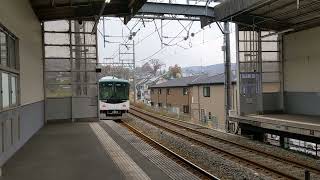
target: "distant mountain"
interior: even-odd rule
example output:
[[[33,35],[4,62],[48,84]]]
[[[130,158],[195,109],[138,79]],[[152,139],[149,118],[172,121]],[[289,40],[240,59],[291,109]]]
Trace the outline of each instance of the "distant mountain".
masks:
[[[189,76],[200,74],[204,74],[213,75],[224,73],[224,64],[213,64],[215,65],[203,66],[194,66],[186,67],[182,68],[182,72],[184,77]],[[236,64],[231,64],[231,69],[234,71],[236,68]]]

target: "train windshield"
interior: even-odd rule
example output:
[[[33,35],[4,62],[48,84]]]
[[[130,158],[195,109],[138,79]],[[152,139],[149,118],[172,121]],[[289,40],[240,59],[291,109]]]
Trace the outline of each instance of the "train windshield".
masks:
[[[104,100],[112,98],[113,94],[114,94],[113,91],[114,93],[113,88],[113,83],[107,82],[101,82],[100,85],[100,99]]]
[[[115,98],[117,99],[124,100],[128,100],[129,96],[129,84],[127,83],[122,83],[119,82],[115,83]]]
[[[129,84],[124,82],[100,82],[100,98],[101,100],[116,101],[128,100],[129,98]]]

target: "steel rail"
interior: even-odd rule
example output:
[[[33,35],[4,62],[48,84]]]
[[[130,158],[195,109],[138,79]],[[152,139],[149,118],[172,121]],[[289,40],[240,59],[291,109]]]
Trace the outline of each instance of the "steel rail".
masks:
[[[178,127],[183,128],[193,132],[199,135],[201,135],[205,137],[211,138],[228,143],[230,143],[250,150],[255,152],[260,153],[271,156],[275,159],[280,159],[283,161],[290,162],[290,163],[300,167],[306,167],[306,169],[318,174],[320,173],[320,168],[315,168],[317,167],[310,166],[307,164],[302,163],[283,158],[283,157],[275,155],[274,154],[263,151],[250,147],[247,146],[240,143],[229,140],[208,134],[189,127],[179,124],[177,123],[181,123],[188,124],[193,126],[197,126],[204,129],[209,129],[209,128],[199,125],[191,123],[186,122],[169,117],[161,115],[158,116],[151,112],[148,112],[142,109],[135,107],[131,105],[130,109],[147,115],[163,122],[168,123],[175,126],[180,126]],[[168,120],[161,119],[164,118]],[[177,122],[172,122],[175,121]]]
[[[180,155],[171,150],[155,140],[154,140],[150,137],[132,126],[129,124],[125,122],[122,122],[122,126],[123,125],[131,131],[136,134],[144,140],[148,142],[150,145],[150,142],[158,148],[159,148],[172,156],[178,159],[178,160],[191,167],[198,172],[199,172],[206,177],[210,179],[219,180],[220,180],[219,178],[213,175],[207,171],[198,166]]]
[[[225,150],[222,148],[218,148],[211,145],[207,143],[201,141],[195,138],[187,136],[168,128],[158,124],[146,118],[142,118],[138,115],[131,112],[130,113],[139,118],[155,126],[177,135],[181,136],[192,141],[194,141],[206,147],[215,149],[224,153],[242,160],[260,168],[265,169],[275,174],[277,174],[290,179],[300,179],[298,178],[293,176],[293,175],[285,173],[281,171],[267,166],[250,159],[242,157],[234,153],[229,152]],[[181,125],[165,120],[162,119],[153,115],[147,114],[145,113],[147,112],[141,112],[135,109],[136,110],[130,109],[139,113],[161,121],[162,122],[185,129],[199,135],[203,136],[207,138],[213,138],[219,140],[220,142],[223,141],[233,145],[239,146],[242,148],[246,149],[250,152],[251,151],[255,151],[258,155],[262,153],[263,156],[270,155],[263,152],[258,151],[242,145],[232,142],[204,133],[197,131],[194,129]],[[297,165],[297,163],[285,159],[285,160],[278,157],[273,157],[270,159],[278,161],[284,161],[282,162],[288,164],[293,164]],[[305,165],[298,164],[300,169],[300,166],[305,167]],[[316,173],[319,174],[319,170],[316,170]]]

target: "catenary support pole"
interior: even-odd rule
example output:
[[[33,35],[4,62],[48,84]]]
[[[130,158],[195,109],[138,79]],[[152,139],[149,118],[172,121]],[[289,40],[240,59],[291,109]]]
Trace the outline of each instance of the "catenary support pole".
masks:
[[[135,43],[133,39],[133,80],[134,94],[134,103],[136,103],[136,75],[135,71],[136,73],[136,69],[135,54]]]

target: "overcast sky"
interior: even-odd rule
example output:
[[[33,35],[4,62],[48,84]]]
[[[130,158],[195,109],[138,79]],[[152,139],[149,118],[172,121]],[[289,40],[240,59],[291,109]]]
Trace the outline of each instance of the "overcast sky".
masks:
[[[133,38],[135,42],[135,54],[137,65],[141,65],[151,59],[160,59],[164,64],[165,62],[167,68],[176,64],[180,65],[181,67],[192,66],[209,65],[223,63],[224,59],[223,53],[221,47],[223,44],[223,36],[220,30],[215,23],[202,29],[199,22],[168,20],[162,20],[162,38],[165,45],[161,45],[161,20],[144,20],[144,25],[141,19],[132,19],[126,27],[119,18],[111,18],[107,17],[105,23],[105,35],[112,36],[120,36],[118,37],[106,37],[106,48],[104,46],[102,33],[98,35],[99,39],[99,62],[105,62],[103,58],[114,58],[115,63],[119,58],[119,42],[123,43],[125,42],[132,43],[132,41],[128,41],[128,35],[132,32],[136,32],[136,36]],[[232,62],[235,62],[235,49],[234,26],[231,24],[231,42]],[[99,29],[103,34],[103,24],[101,21],[99,25]],[[127,52],[126,48],[122,47],[120,52]],[[192,33],[195,33],[194,37],[190,37]],[[127,58],[126,55],[122,55],[122,58]],[[184,40],[188,35],[189,30],[189,38]],[[160,33],[158,35],[157,28]],[[108,62],[113,61],[109,59]]]

